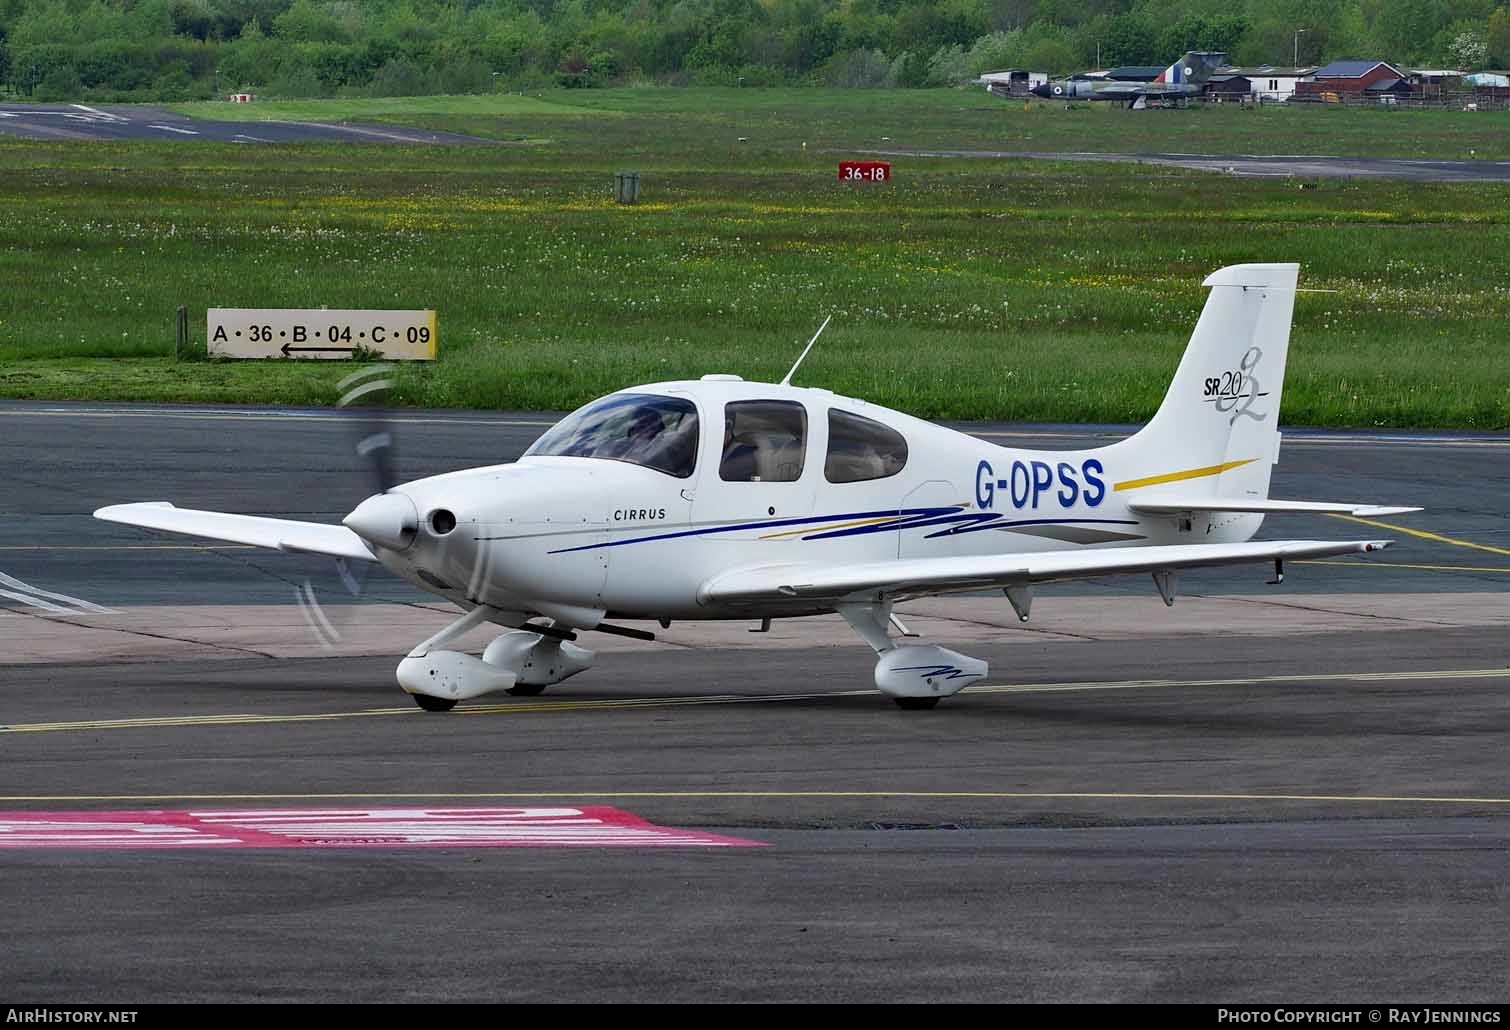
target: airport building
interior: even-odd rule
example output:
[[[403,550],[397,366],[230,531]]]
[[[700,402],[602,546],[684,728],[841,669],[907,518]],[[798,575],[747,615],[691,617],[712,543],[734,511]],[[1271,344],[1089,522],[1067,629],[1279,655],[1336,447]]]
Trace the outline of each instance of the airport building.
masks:
[[[1298,82],[1316,73],[1315,67],[1273,66],[1265,65],[1250,70],[1240,69],[1236,70],[1248,78],[1251,84],[1250,96],[1257,102],[1287,102],[1295,92]]]
[[[1313,75],[1301,79],[1295,86],[1295,98],[1318,101],[1344,102],[1410,95],[1413,91],[1406,72],[1387,62],[1376,60],[1343,60],[1333,62],[1315,71]]]
[[[994,95],[1005,97],[1027,97],[1032,88],[1048,81],[1049,77],[1046,72],[1021,69],[1008,69],[983,73],[975,83],[983,86]]]

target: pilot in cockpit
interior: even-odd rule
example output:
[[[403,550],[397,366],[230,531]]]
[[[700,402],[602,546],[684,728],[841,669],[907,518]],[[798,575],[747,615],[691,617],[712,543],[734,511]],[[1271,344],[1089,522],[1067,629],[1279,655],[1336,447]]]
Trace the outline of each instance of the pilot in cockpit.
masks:
[[[743,438],[735,438],[733,418],[725,417],[723,447],[720,465],[720,478],[727,482],[750,482],[758,479],[757,449],[754,444]]]

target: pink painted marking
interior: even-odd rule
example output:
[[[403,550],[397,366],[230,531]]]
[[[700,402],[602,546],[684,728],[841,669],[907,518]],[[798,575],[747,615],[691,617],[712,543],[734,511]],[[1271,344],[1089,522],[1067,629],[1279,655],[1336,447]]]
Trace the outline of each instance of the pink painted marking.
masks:
[[[759,847],[759,842],[654,825],[631,813],[610,807],[388,808],[366,809],[245,809],[168,811],[0,812],[0,848],[149,849],[447,847]]]

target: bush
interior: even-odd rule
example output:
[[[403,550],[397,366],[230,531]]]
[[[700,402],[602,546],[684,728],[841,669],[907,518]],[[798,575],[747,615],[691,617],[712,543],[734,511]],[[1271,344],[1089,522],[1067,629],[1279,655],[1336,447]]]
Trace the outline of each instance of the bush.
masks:
[[[572,51],[563,56],[557,71],[557,84],[567,88],[586,88],[602,86],[612,79],[617,70],[615,57],[611,53],[597,52],[586,54],[580,51]]]
[[[52,67],[39,82],[34,94],[35,99],[42,101],[63,101],[76,98],[82,94],[82,84],[76,68],[71,64],[60,64]]]
[[[909,88],[921,88],[927,84],[929,71],[929,63],[927,55],[920,51],[907,50],[898,55],[892,62],[890,70],[890,79],[897,86]]]
[[[394,97],[420,95],[428,91],[426,78],[418,67],[406,58],[399,58],[385,63],[374,76],[369,88],[370,95],[380,97]]]
[[[962,84],[974,77],[969,68],[967,55],[961,45],[940,47],[929,60],[925,85],[934,86],[949,86]]]
[[[1023,34],[1020,29],[993,33],[977,38],[969,51],[966,64],[972,76],[978,76],[984,72],[1021,66],[1021,56],[1023,48]]]
[[[164,66],[154,80],[152,86],[153,93],[162,100],[177,101],[188,99],[193,87],[193,81],[187,63],[180,61],[175,61]]]
[[[443,62],[434,77],[440,92],[446,94],[477,94],[490,92],[493,87],[493,77],[491,69],[479,61],[473,60],[462,60],[454,62]]]
[[[266,91],[270,96],[287,99],[303,99],[316,98],[324,95],[324,90],[319,79],[313,70],[306,66],[296,64],[283,69],[266,87]]]
[[[858,49],[840,52],[826,62],[820,74],[820,80],[827,86],[846,88],[870,88],[883,87],[893,84],[891,65],[882,51]]]
[[[1077,62],[1076,54],[1064,42],[1049,39],[1041,41],[1030,46],[1022,57],[1024,67],[1034,70],[1041,70],[1053,74],[1064,74],[1073,70]]]

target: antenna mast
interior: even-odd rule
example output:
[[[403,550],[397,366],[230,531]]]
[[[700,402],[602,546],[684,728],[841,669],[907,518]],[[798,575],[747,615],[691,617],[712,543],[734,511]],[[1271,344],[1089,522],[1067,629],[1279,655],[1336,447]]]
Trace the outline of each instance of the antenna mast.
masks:
[[[807,346],[779,385],[785,386],[790,385],[790,380],[830,322],[833,316],[829,315],[820,326],[809,342]]]

